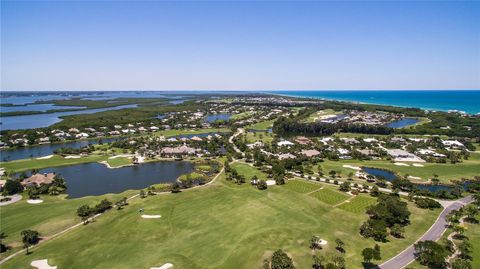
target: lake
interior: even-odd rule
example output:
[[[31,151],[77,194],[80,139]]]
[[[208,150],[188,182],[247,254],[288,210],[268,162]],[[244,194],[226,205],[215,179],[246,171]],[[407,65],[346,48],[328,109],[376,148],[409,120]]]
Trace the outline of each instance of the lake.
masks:
[[[101,139],[82,140],[60,143],[48,144],[44,144],[36,146],[22,147],[6,150],[0,150],[0,161],[10,161],[29,158],[36,158],[46,156],[53,154],[55,150],[62,148],[79,148],[94,144],[98,144],[100,140],[104,143],[109,143],[117,140],[121,138],[105,138]]]
[[[44,112],[49,110],[64,109],[84,109],[87,107],[81,106],[57,106],[53,104],[27,104],[29,105],[13,106],[4,106],[0,107],[0,111],[3,112],[8,112],[29,111],[39,111]]]
[[[231,114],[223,113],[219,113],[221,114],[211,114],[207,115],[205,120],[210,123],[217,121],[227,121],[231,118]]]
[[[134,166],[129,166],[113,169],[108,168],[104,165],[99,163],[88,163],[76,165],[60,167],[50,168],[40,170],[40,173],[54,172],[61,175],[65,179],[67,187],[67,193],[69,198],[78,198],[88,196],[95,196],[110,193],[120,193],[127,190],[137,190],[146,188],[154,184],[163,183],[174,183],[179,176],[195,171],[193,163],[182,161],[159,161],[145,163]]]
[[[1,117],[1,121],[0,130],[14,130],[36,128],[41,128],[46,127],[59,122],[63,120],[59,117],[71,115],[88,114],[112,110],[117,110],[136,107],[138,105],[123,105],[121,106],[111,107],[105,108],[91,109],[76,111],[71,111],[61,112],[42,114],[29,115],[15,116]]]
[[[410,126],[419,122],[421,121],[415,118],[403,118],[403,119],[391,122],[386,125],[387,127],[394,128],[402,128]]]
[[[388,181],[392,181],[398,177],[392,172],[387,170],[369,167],[362,167],[362,171],[373,176],[384,179]]]

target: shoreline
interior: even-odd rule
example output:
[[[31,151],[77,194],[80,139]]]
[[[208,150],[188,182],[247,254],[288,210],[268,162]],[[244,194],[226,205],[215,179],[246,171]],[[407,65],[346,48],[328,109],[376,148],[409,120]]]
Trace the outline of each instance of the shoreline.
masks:
[[[369,102],[352,100],[347,100],[335,98],[331,98],[318,96],[307,96],[289,93],[286,92],[294,92],[307,91],[312,93],[317,92],[336,92],[334,91],[343,92],[381,92],[387,90],[285,90],[284,89],[285,93],[280,90],[270,91],[259,91],[262,93],[280,96],[287,97],[301,98],[317,100],[330,101],[334,101],[347,103],[369,105],[375,105],[395,107],[406,108],[417,108],[422,110],[431,112],[436,111],[445,112],[454,111],[464,113],[473,116],[480,115],[480,111],[474,112],[468,112],[461,109],[447,109],[427,107],[408,106],[395,104],[389,104],[373,102]],[[395,90],[395,92],[414,92],[418,90]],[[480,90],[470,89],[472,90],[460,90],[458,91],[479,92],[480,94]],[[431,92],[441,91],[444,92],[453,90],[427,90]],[[421,91],[427,91],[426,89]]]

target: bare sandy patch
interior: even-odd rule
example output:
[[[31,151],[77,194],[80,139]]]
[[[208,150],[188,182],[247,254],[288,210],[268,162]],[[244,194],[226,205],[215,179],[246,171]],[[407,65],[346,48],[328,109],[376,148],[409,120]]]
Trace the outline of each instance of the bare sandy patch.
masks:
[[[343,165],[344,168],[347,168],[359,171],[362,170],[361,168],[357,166],[347,165]]]
[[[408,164],[404,163],[395,162],[394,165],[401,166],[410,166]]]
[[[161,218],[161,215],[141,215],[142,218],[149,219],[154,219]]]
[[[45,156],[36,158],[38,160],[49,159],[53,157],[55,155],[49,155]]]
[[[424,167],[424,165],[422,164],[415,163],[411,165],[414,165],[412,166],[419,167]]]
[[[66,159],[77,159],[82,157],[79,155],[69,155],[64,157]]]
[[[38,204],[43,203],[43,200],[39,199],[31,199],[27,200],[27,203],[32,204]]]
[[[31,262],[31,266],[35,267],[39,269],[57,269],[57,266],[50,266],[47,259],[42,259],[44,260],[36,260]]]
[[[166,263],[161,266],[159,267],[152,267],[149,269],[168,269],[173,267],[173,264],[169,263]]]
[[[276,181],[274,180],[267,180],[266,182],[267,186],[275,185],[276,183]]]

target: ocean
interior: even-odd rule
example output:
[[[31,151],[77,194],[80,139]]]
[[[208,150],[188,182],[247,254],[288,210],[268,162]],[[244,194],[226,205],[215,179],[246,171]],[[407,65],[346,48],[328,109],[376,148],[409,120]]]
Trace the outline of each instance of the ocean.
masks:
[[[436,110],[441,111],[456,110],[465,112],[471,114],[475,114],[480,113],[480,90],[389,90],[319,90],[288,90],[283,91],[268,91],[267,93],[298,97],[305,97],[332,100],[346,101],[373,104],[387,105],[405,107],[413,107],[428,110]]]

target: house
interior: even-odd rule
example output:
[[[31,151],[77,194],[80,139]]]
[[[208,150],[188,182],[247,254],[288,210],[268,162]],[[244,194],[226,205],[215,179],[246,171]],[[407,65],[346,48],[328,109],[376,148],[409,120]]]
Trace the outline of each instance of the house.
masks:
[[[357,144],[360,142],[354,138],[340,138],[341,141],[345,143],[352,144]]]
[[[153,126],[151,126],[150,129],[152,131],[158,131],[159,129],[159,127]]]
[[[79,139],[83,138],[87,138],[90,136],[86,133],[82,132],[83,133],[79,133],[75,135],[75,138]]]
[[[287,159],[291,159],[296,158],[296,156],[292,154],[288,153],[283,153],[285,154],[280,154],[276,156],[281,160]]]
[[[39,138],[38,141],[39,144],[45,144],[50,143],[50,141],[49,137],[42,137],[44,138]]]
[[[321,154],[320,152],[314,149],[309,149],[311,150],[303,150],[299,153],[306,156],[307,157],[313,157],[317,156]]]
[[[175,147],[167,147],[163,148],[160,152],[161,155],[168,156],[176,156],[191,155],[195,154],[199,150],[189,147],[185,145],[181,145],[183,146]]]
[[[47,173],[43,174],[39,173],[37,173],[25,179],[20,183],[25,186],[30,186],[34,185],[39,186],[42,184],[50,184],[54,181],[55,177],[55,173]]]
[[[262,147],[263,145],[264,144],[260,141],[257,141],[251,144],[247,144],[247,147],[251,149],[255,148],[256,147]]]
[[[312,143],[312,141],[308,138],[303,136],[299,136],[295,138],[295,142],[301,145],[307,145]]]
[[[363,138],[363,141],[367,143],[374,143],[378,142],[378,140],[374,138]]]
[[[201,138],[197,136],[194,136],[190,139],[193,141],[202,141],[202,138]]]
[[[400,149],[387,149],[387,154],[388,154],[396,161],[418,162],[425,162],[424,160],[417,156],[404,150]]]
[[[452,148],[461,148],[465,146],[460,142],[456,140],[442,140],[442,144],[445,146]]]
[[[421,149],[417,150],[417,153],[421,155],[426,155],[435,157],[440,158],[446,157],[446,155],[438,153],[432,150],[428,149]]]
[[[291,146],[295,144],[289,141],[284,140],[277,143],[278,146]]]

